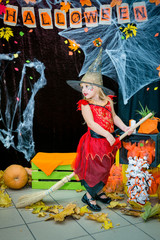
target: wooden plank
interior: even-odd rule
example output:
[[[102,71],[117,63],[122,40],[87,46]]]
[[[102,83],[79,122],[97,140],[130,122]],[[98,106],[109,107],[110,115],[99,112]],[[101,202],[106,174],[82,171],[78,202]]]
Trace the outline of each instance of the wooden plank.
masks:
[[[60,180],[64,177],[71,174],[72,171],[64,171],[66,172],[60,171],[56,171],[52,172],[52,174],[48,176],[43,172],[41,171],[32,171],[32,177],[33,181],[35,179],[39,180],[37,179],[58,179]],[[71,179],[75,179],[74,177]]]
[[[32,188],[35,189],[48,189],[56,183],[58,182],[50,181],[39,181],[33,180],[32,183]],[[81,183],[79,182],[70,182],[66,183],[59,189],[63,190],[61,189],[70,190],[81,190],[79,189],[85,190],[85,189],[82,185],[81,187]]]

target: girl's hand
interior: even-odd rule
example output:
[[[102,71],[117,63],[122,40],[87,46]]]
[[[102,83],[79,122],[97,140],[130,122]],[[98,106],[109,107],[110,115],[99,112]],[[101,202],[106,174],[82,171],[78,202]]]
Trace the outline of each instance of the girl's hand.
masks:
[[[132,127],[127,127],[126,125],[125,132],[129,130],[131,131],[128,132],[128,135],[131,135],[132,134],[134,130],[130,130],[130,128]]]
[[[106,139],[108,139],[106,140],[110,143],[111,147],[115,142],[116,141],[112,134],[108,132]]]

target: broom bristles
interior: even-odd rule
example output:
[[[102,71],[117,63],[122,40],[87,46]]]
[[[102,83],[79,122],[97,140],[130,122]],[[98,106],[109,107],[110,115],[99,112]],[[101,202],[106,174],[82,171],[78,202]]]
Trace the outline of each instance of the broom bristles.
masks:
[[[16,205],[17,208],[22,208],[37,202],[43,199],[46,194],[46,191],[41,191],[41,192],[30,194],[24,195],[20,197]]]
[[[50,188],[47,190],[31,194],[28,194],[20,197],[16,205],[17,208],[22,208],[37,202],[43,199],[45,196],[58,189],[66,183],[74,176],[74,172],[71,173],[71,174],[65,177]]]

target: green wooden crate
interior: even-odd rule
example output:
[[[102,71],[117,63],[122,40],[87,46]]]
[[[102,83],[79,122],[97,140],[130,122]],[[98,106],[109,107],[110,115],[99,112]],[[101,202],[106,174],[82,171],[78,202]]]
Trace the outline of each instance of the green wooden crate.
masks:
[[[48,189],[59,181],[66,176],[71,174],[74,171],[71,169],[71,165],[61,165],[59,166],[48,176],[42,171],[32,162],[32,188],[35,189]],[[60,189],[73,190],[80,190],[80,189],[84,190],[85,189],[83,186],[82,187],[80,182],[76,181],[75,177],[73,177],[70,182],[64,184]]]

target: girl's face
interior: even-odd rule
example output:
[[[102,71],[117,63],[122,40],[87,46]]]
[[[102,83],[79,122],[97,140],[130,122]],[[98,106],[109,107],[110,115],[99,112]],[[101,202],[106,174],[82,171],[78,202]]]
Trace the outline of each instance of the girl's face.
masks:
[[[91,84],[86,83],[82,83],[80,84],[82,91],[82,93],[86,99],[90,99],[95,97],[97,94],[97,87]]]

